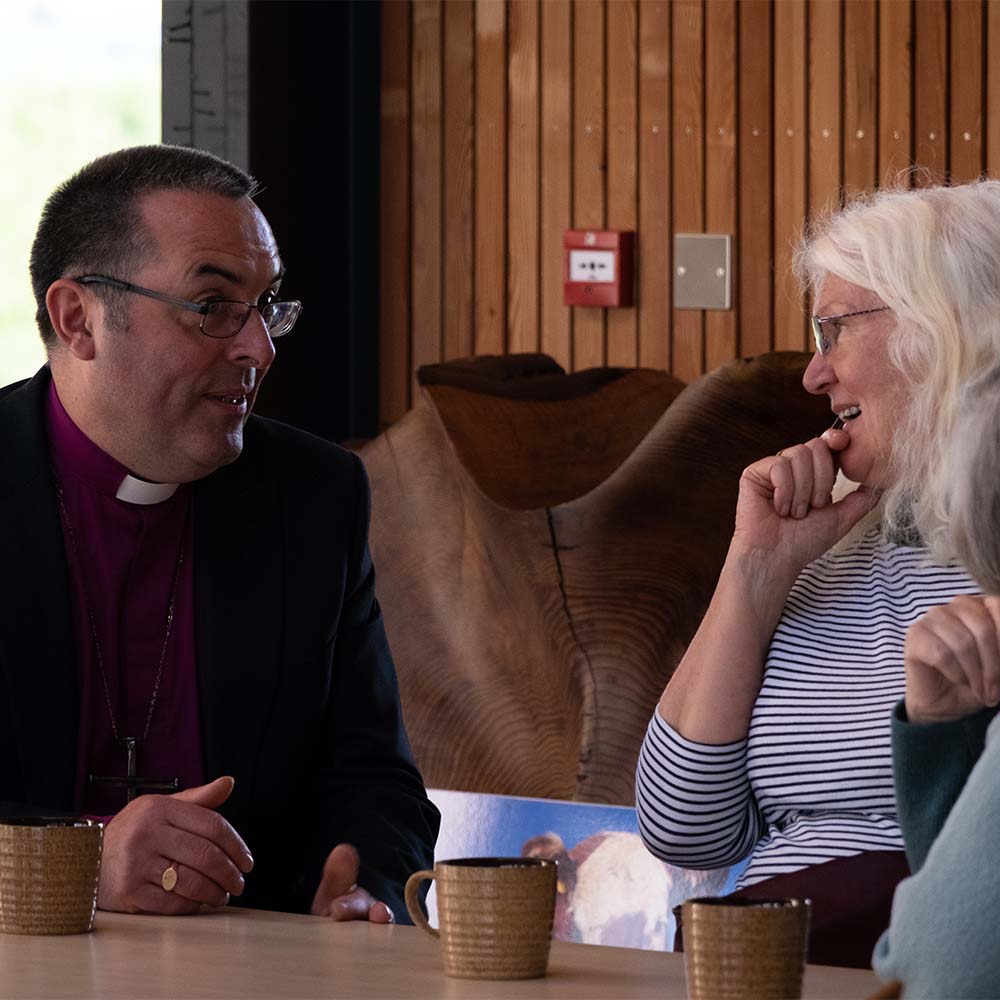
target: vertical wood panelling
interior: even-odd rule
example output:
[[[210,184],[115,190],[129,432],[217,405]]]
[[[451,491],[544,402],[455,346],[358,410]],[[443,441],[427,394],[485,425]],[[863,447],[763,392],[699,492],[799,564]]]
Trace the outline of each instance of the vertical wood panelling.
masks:
[[[672,263],[672,237],[670,149],[671,135],[670,78],[671,74],[670,9],[668,1],[647,0],[639,5],[639,214],[638,273],[639,362],[641,366],[665,369],[670,365],[670,307]]]
[[[541,186],[541,225],[540,348],[568,370],[571,364],[571,336],[572,310],[563,305],[563,233],[571,227],[572,211],[571,186],[572,143],[571,68],[571,0],[546,0],[541,6],[541,99],[542,113],[540,182]]]
[[[509,7],[508,38],[509,63],[508,68],[508,183],[507,187],[508,237],[508,352],[537,352],[539,344],[538,321],[539,203],[539,106],[538,99],[539,11],[538,0],[520,0]]]
[[[382,66],[380,143],[383,166],[380,179],[380,315],[379,414],[380,426],[385,427],[401,418],[410,407],[410,216],[410,10],[409,4],[383,4],[381,51]]]
[[[674,0],[672,35],[674,76],[673,95],[673,212],[675,233],[699,233],[704,231],[704,8],[701,0]],[[704,369],[704,313],[699,310],[674,310],[671,371],[685,382],[697,377]]]
[[[442,21],[441,0],[414,0],[413,11],[414,50],[412,84],[412,139],[413,143],[412,222],[412,325],[414,370],[421,365],[439,361],[442,356],[442,121],[441,53]]]
[[[839,207],[841,182],[841,152],[843,137],[841,122],[842,9],[839,0],[812,0],[809,11],[809,161],[808,184],[810,215],[814,217]]]
[[[875,129],[878,95],[876,37],[878,12],[875,0],[850,0],[844,7],[844,185],[848,193],[871,190],[876,180],[876,152],[877,140]]]
[[[706,101],[705,224],[708,232],[733,235],[733,256],[738,255],[737,222],[736,97],[737,36],[737,0],[715,0],[706,6],[705,29],[706,45]],[[737,355],[737,309],[709,310],[705,317],[705,366],[708,371]]]
[[[505,353],[506,341],[506,8],[504,0],[477,0],[475,12],[475,245],[475,315],[474,350],[477,355]]]
[[[688,380],[734,357],[806,345],[806,303],[790,274],[793,244],[808,220],[879,184],[900,181],[921,184],[968,180],[1000,164],[1000,0],[393,0],[382,5],[380,416],[384,424],[398,419],[412,402],[414,368],[439,357],[542,350],[570,370],[605,364],[665,368]],[[636,306],[622,309],[569,308],[563,305],[563,234],[568,228],[634,230],[637,235]],[[673,310],[673,237],[682,232],[728,233],[733,237],[732,310]]]
[[[975,179],[983,170],[983,117],[982,113],[983,91],[983,6],[980,0],[965,0],[951,5],[951,30],[950,175],[953,183]]]
[[[942,183],[946,178],[948,158],[948,0],[921,0],[915,6],[915,71],[914,75],[915,163],[920,168],[915,179],[919,187]]]
[[[804,347],[806,329],[800,292],[791,270],[792,253],[800,238],[807,208],[806,183],[806,151],[807,147],[806,94],[808,40],[806,0],[785,0],[774,7],[774,36],[782,41],[775,49],[773,146],[774,153],[773,209],[774,302],[774,348],[781,350],[800,350]]]
[[[740,50],[739,82],[740,214],[741,262],[738,274],[740,314],[739,355],[750,356],[771,350],[772,340],[771,196],[771,4],[764,0],[745,0],[738,6]]]
[[[605,107],[605,3],[601,0],[574,0],[574,136],[573,211],[574,227],[578,229],[602,229],[605,223],[606,195],[605,178],[606,162]],[[591,308],[576,308],[574,312],[573,345],[573,368],[580,369],[603,365],[606,361],[606,310]]]
[[[443,211],[444,219],[443,341],[445,358],[467,356],[473,352],[474,307],[473,290],[473,120],[474,16],[472,0],[449,0],[444,5],[444,153],[443,157],[444,185]]]
[[[985,101],[986,143],[986,169],[989,175],[993,177],[1000,175],[1000,0],[989,0],[986,11],[987,25],[987,92]]]
[[[608,94],[607,107],[607,224],[609,228],[634,232],[637,227],[637,66],[637,0],[617,0],[607,7]],[[609,311],[607,323],[607,365],[634,367],[638,362],[637,317],[634,307]]]
[[[879,88],[878,173],[881,184],[898,185],[900,172],[908,169],[912,162],[912,132],[911,111],[912,89],[913,17],[912,7],[909,2],[881,3],[879,9]],[[908,177],[905,186],[910,186]]]

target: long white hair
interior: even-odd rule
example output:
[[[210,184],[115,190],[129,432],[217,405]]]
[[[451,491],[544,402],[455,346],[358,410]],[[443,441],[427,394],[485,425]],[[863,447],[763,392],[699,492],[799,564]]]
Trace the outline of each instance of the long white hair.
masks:
[[[999,362],[968,385],[960,394],[957,417],[941,463],[933,472],[928,484],[926,514],[933,519],[930,525],[917,524],[927,537],[932,552],[940,561],[959,560],[987,593],[1000,595],[1000,366]]]
[[[883,510],[885,528],[895,534],[918,530],[928,542],[944,528],[941,502],[928,488],[935,470],[942,466],[952,441],[958,403],[964,387],[1000,359],[1000,181],[982,180],[965,185],[908,190],[881,190],[814,224],[796,253],[795,266],[799,279],[815,293],[828,273],[874,292],[892,310],[897,325],[889,340],[889,363],[899,372],[904,390],[903,414],[892,440]]]

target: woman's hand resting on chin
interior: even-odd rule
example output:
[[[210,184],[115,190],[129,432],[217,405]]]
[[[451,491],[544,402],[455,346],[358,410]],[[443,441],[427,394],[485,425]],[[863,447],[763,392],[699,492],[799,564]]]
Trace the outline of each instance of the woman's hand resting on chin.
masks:
[[[747,556],[762,556],[775,574],[792,579],[810,562],[825,552],[844,536],[877,502],[879,494],[865,485],[836,503],[832,503],[832,491],[839,465],[836,455],[850,444],[850,436],[845,430],[831,428],[820,436],[782,450],[779,454],[761,459],[744,470],[740,480],[735,529],[731,551]]]

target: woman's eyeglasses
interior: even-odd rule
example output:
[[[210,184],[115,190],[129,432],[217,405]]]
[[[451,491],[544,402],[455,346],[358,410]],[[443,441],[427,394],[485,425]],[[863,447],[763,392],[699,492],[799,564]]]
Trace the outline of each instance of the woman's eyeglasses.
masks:
[[[822,355],[828,354],[836,344],[842,327],[842,320],[853,317],[890,310],[889,305],[875,308],[822,317],[815,315],[811,317],[811,325],[817,352]]]

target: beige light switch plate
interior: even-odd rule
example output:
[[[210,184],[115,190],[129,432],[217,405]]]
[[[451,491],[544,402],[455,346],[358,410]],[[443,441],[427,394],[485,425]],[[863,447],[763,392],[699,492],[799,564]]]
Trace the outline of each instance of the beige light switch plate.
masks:
[[[727,234],[675,234],[673,269],[674,308],[680,309],[715,310],[727,310],[731,308],[731,236]]]

